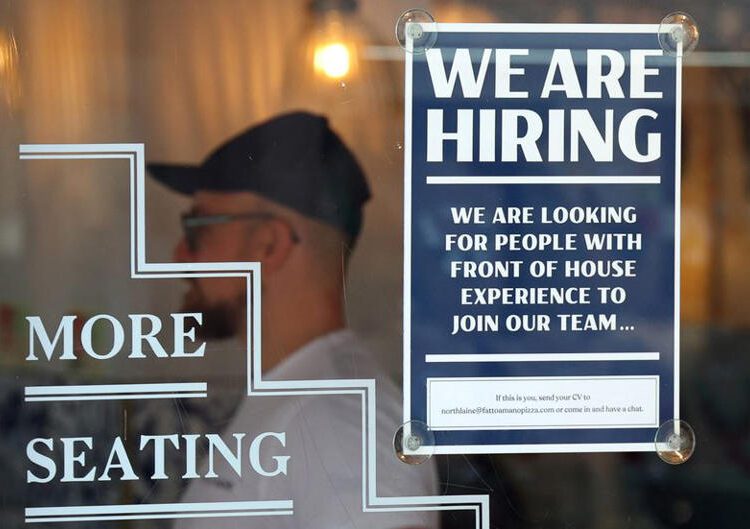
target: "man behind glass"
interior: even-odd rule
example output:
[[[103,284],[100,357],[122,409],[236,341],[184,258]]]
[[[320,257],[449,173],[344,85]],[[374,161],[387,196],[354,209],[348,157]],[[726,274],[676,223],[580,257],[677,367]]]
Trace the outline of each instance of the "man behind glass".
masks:
[[[245,131],[217,148],[200,166],[152,164],[148,167],[157,179],[175,191],[192,196],[192,208],[182,219],[185,235],[174,251],[178,262],[259,262],[261,266],[262,326],[262,367],[264,380],[377,379],[377,471],[379,496],[417,496],[435,494],[436,474],[430,463],[417,467],[405,465],[396,458],[390,442],[401,417],[400,392],[346,324],[344,294],[347,263],[361,229],[363,204],[370,198],[369,186],[357,161],[323,117],[300,112],[280,116]],[[261,476],[244,467],[241,478],[218,456],[215,471],[222,479],[199,479],[190,484],[182,502],[201,502],[293,499],[295,515],[178,520],[177,527],[363,528],[437,527],[437,517],[430,512],[362,513],[362,399],[357,395],[330,396],[246,396],[225,431],[224,439],[232,446],[232,433],[246,433],[249,439],[262,432],[285,432],[287,445],[279,452],[289,456],[287,475]],[[182,311],[203,313],[202,334],[203,339],[239,338],[244,345],[247,337],[246,284],[242,278],[191,278]],[[271,454],[261,455],[261,465],[274,469]]]

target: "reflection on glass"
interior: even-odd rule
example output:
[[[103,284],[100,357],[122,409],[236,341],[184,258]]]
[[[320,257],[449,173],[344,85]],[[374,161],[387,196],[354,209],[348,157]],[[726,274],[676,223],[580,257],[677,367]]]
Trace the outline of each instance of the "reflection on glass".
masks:
[[[11,109],[15,107],[20,95],[20,84],[18,75],[18,48],[13,34],[1,29],[0,30],[0,99],[4,105]]]

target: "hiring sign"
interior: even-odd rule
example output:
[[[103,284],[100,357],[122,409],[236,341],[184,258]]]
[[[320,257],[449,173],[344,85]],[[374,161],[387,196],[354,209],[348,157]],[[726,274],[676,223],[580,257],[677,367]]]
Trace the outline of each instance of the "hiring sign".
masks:
[[[434,433],[437,453],[652,451],[655,430],[664,422],[678,417],[679,295],[680,59],[659,48],[659,25],[549,25],[437,24],[435,44],[423,54],[406,53],[405,125],[404,420],[425,422]]]

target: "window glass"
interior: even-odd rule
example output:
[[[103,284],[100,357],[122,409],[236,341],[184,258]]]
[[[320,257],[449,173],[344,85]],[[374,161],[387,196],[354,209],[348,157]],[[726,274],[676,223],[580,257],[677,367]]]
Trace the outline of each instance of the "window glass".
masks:
[[[742,527],[750,510],[750,280],[745,272],[750,251],[749,124],[750,9],[742,2],[536,2],[351,0],[10,1],[0,3],[0,371],[0,527],[19,528],[34,523],[59,527],[346,527],[665,528]],[[395,34],[401,13],[416,7],[443,23],[564,24],[639,24],[657,27],[668,13],[681,10],[695,19],[701,39],[682,59],[680,100],[667,94],[681,114],[681,136],[674,146],[680,192],[678,204],[653,204],[651,226],[668,226],[658,236],[668,241],[679,224],[678,365],[665,392],[673,396],[695,436],[695,452],[685,464],[669,465],[652,450],[526,450],[520,454],[475,450],[435,451],[441,432],[405,422],[404,348],[412,334],[438,346],[450,343],[431,327],[404,327],[411,297],[405,273],[423,289],[419,310],[439,312],[443,291],[438,262],[411,260],[408,231],[439,247],[443,234],[427,214],[410,217],[404,183],[417,137],[410,136],[409,63],[429,73],[425,53],[403,50]],[[589,43],[558,35],[547,41],[495,41],[476,32],[473,48],[590,49]],[[674,299],[674,269],[635,288],[648,310]],[[603,206],[603,195],[586,189],[574,197],[582,206]],[[413,430],[426,448],[415,455],[402,451]],[[655,251],[645,270],[671,262],[672,254]],[[549,375],[571,375],[569,367],[555,365]],[[649,444],[662,420],[643,430]],[[511,352],[512,341],[498,340],[499,353]],[[479,391],[474,380],[456,392]],[[647,330],[635,329],[635,339],[647,341]],[[494,196],[476,188],[476,201]]]

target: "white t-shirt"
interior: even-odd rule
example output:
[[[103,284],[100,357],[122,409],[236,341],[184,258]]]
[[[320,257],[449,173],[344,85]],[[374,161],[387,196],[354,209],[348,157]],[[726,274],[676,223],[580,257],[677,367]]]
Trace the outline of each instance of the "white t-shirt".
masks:
[[[249,440],[264,432],[286,432],[286,446],[282,447],[278,439],[266,438],[261,444],[261,465],[267,471],[276,470],[278,462],[272,457],[289,455],[287,475],[264,477],[252,471],[244,454],[241,479],[219,456],[214,463],[219,478],[194,480],[181,501],[202,502],[263,500],[293,500],[294,515],[177,520],[176,525],[179,529],[236,528],[312,529],[357,528],[436,528],[439,524],[436,512],[363,512],[362,473],[363,462],[362,439],[363,417],[361,395],[333,395],[329,396],[248,396],[239,407],[229,426],[221,435],[233,449],[232,433],[246,433]],[[382,497],[435,495],[437,488],[437,475],[433,464],[407,465],[397,459],[393,449],[393,435],[400,425],[402,416],[401,394],[351,330],[341,330],[316,339],[300,349],[264,377],[269,380],[356,379],[374,378],[376,382],[377,436],[377,496]]]

